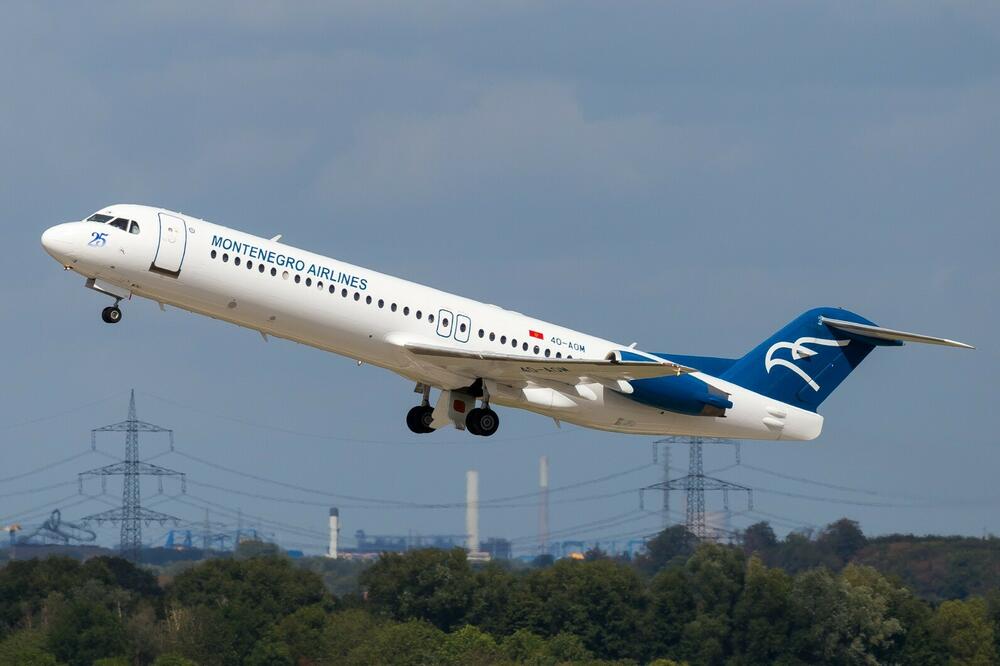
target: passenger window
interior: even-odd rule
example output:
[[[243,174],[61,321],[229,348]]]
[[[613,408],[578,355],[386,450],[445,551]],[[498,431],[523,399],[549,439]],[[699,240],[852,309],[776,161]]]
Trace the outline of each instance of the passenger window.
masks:
[[[344,289],[342,289],[341,294],[343,298],[347,298],[348,294],[348,292],[346,288]]]
[[[378,305],[379,309],[385,308],[384,307],[384,301],[383,299],[379,299],[378,301]]]
[[[489,337],[489,339],[491,342],[495,340],[495,334],[494,332],[490,332]]]
[[[270,275],[273,277],[277,275],[277,271],[275,267],[272,267],[270,270]]]
[[[557,351],[555,356],[556,356],[557,360],[558,359],[562,358],[562,353]]]
[[[225,263],[227,263],[229,259],[229,257],[227,253],[223,253],[222,257],[222,261]]]
[[[369,294],[367,297],[366,295],[366,304],[369,304],[369,306],[372,302],[372,298]]]
[[[527,351],[528,350],[528,346],[527,342],[523,342],[525,343],[522,343],[522,347],[523,351]]]
[[[214,259],[217,257],[217,251],[213,249],[210,254],[211,258]]]
[[[502,344],[506,344],[506,337],[505,335],[501,335],[500,339],[500,343]]]
[[[331,284],[330,286],[329,284],[328,290],[330,294],[334,294],[336,293],[336,289],[335,285]]]
[[[253,262],[251,261],[247,261],[246,264],[246,266],[248,270],[252,270],[253,266]]]
[[[540,347],[536,345],[533,348],[533,353],[537,355],[538,354],[540,353]]]
[[[306,286],[312,286],[312,281],[310,277],[307,277],[305,281]]]
[[[241,264],[241,258],[239,257],[235,257],[234,259],[234,263],[237,267],[238,266]]]
[[[124,231],[128,230],[129,221],[123,218],[116,218],[108,224],[112,226],[120,229]]]
[[[360,299],[360,294],[359,292],[355,292],[354,295],[354,300],[357,301]]]
[[[512,347],[515,348],[517,347],[517,340],[512,338],[511,341]]]
[[[404,316],[408,316],[410,310],[408,306],[404,306],[403,311]]]
[[[131,221],[129,230],[130,234],[139,234],[140,232],[139,226],[137,222],[133,221]]]
[[[258,270],[261,274],[265,273],[266,268],[264,264],[262,263],[258,265]]]
[[[322,290],[323,289],[323,285],[322,281],[317,281],[316,285],[317,285],[318,290]]]
[[[87,221],[92,221],[100,223],[107,223],[114,216],[96,213],[88,218],[87,217]]]
[[[299,274],[295,274],[294,278],[294,282],[297,284],[301,282],[301,277]]]
[[[546,358],[550,357],[551,353],[550,349],[546,348],[544,352],[544,354]]]
[[[415,314],[416,319],[420,320],[421,318],[422,320],[422,312],[421,310],[417,310]]]

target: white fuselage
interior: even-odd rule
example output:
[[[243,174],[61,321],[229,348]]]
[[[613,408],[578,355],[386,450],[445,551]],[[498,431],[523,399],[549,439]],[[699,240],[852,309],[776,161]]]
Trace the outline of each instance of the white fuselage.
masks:
[[[47,251],[63,265],[97,282],[95,287],[120,297],[139,296],[259,331],[389,369],[416,382],[446,390],[464,388],[477,378],[456,374],[407,352],[406,343],[424,343],[478,352],[556,358],[601,359],[625,346],[525,315],[428,287],[164,209],[132,205],[115,205],[100,212],[137,221],[138,234],[94,222],[73,222],[51,228],[42,239]],[[821,433],[822,417],[702,373],[692,375],[727,393],[733,404],[724,417],[684,415],[641,404],[599,382],[578,387],[541,379],[526,386],[501,385],[493,388],[492,403],[527,409],[566,422],[609,431],[655,435],[672,434],[736,438],[809,440]]]

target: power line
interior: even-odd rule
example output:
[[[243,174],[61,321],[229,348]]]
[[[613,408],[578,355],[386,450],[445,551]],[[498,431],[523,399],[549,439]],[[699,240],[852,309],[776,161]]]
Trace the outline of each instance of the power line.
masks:
[[[80,411],[107,401],[117,396],[117,394],[112,394],[95,401],[66,410],[65,411],[16,423],[0,426],[0,429],[7,430],[48,421],[53,420]]]
[[[44,486],[34,487],[29,489],[0,494],[0,498],[13,497],[31,494],[35,494],[57,488],[77,485],[77,481],[66,481]]]
[[[341,499],[379,505],[383,505],[388,508],[418,508],[435,509],[466,508],[466,502],[423,503],[340,494],[276,480],[271,478],[242,471],[204,459],[176,449],[175,454],[216,469],[257,481],[328,498]],[[653,466],[647,463],[642,465],[606,475],[549,489],[549,492],[559,492],[589,485],[596,484],[635,473]],[[492,508],[499,503],[508,501],[541,496],[539,491],[479,501],[480,508]],[[514,508],[514,504],[502,508]]]
[[[49,463],[25,472],[5,477],[0,477],[0,483],[6,483],[31,476],[51,469],[60,465],[79,459],[92,453],[90,449],[72,455],[68,457]]]

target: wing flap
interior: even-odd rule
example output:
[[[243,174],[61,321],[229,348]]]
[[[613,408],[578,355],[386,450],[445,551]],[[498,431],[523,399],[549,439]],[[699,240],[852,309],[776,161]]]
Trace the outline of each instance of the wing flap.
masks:
[[[585,381],[616,382],[667,376],[674,376],[697,371],[691,368],[667,361],[635,361],[535,358],[528,358],[511,355],[469,351],[426,345],[418,343],[406,343],[402,346],[409,352],[453,373],[474,378],[487,378],[503,382],[515,382],[547,379],[573,385]]]
[[[819,321],[828,327],[873,338],[901,342],[911,342],[940,345],[959,348],[976,349],[972,345],[944,338],[902,331],[871,325],[833,319],[821,316]]]

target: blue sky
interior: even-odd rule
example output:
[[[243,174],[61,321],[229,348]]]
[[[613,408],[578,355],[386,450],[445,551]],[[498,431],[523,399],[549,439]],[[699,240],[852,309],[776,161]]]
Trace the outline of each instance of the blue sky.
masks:
[[[761,469],[869,491],[854,494],[733,467],[725,477],[758,488],[756,508],[783,518],[778,530],[851,516],[868,532],[997,533],[999,443],[994,423],[1000,199],[1000,13],[993,3],[493,3],[170,3],[85,7],[9,6],[0,33],[0,194],[4,229],[4,399],[0,404],[0,477],[12,476],[89,448],[88,429],[124,418],[129,387],[138,391],[140,417],[176,429],[178,450],[251,474],[332,493],[421,503],[462,502],[465,469],[478,468],[483,499],[533,492],[539,455],[550,456],[555,487],[650,463],[650,438],[589,432],[505,409],[501,433],[488,441],[449,431],[422,438],[409,435],[402,418],[415,397],[402,378],[310,349],[144,302],[128,303],[122,325],[108,328],[98,316],[105,302],[43,254],[40,231],[117,201],[160,205],[356,263],[657,351],[738,356],[809,306],[843,305],[887,326],[943,335],[978,345],[974,353],[915,346],[877,352],[823,406],[825,433],[814,443],[745,443],[742,461]],[[654,514],[610,520],[638,508],[635,488],[660,480],[651,467],[552,496],[552,529],[597,523],[584,537],[649,533],[660,521]],[[192,484],[193,499],[308,529],[285,540],[320,545],[326,518],[325,507],[266,500]],[[458,533],[464,526],[461,509],[343,509],[344,533]],[[93,454],[29,477],[0,483],[0,521],[73,494],[74,486],[13,495],[66,480],[109,459]],[[321,496],[239,477],[171,453],[155,461],[188,472],[191,481],[287,500],[328,502]],[[538,512],[527,505],[482,510],[483,536],[521,537],[530,549]],[[169,499],[155,508],[196,521],[203,509]],[[70,519],[107,507],[96,499],[65,510]],[[733,463],[729,449],[706,452],[709,469]],[[109,438],[101,448],[119,454],[123,442]],[[149,440],[143,453],[158,454],[164,444]]]

